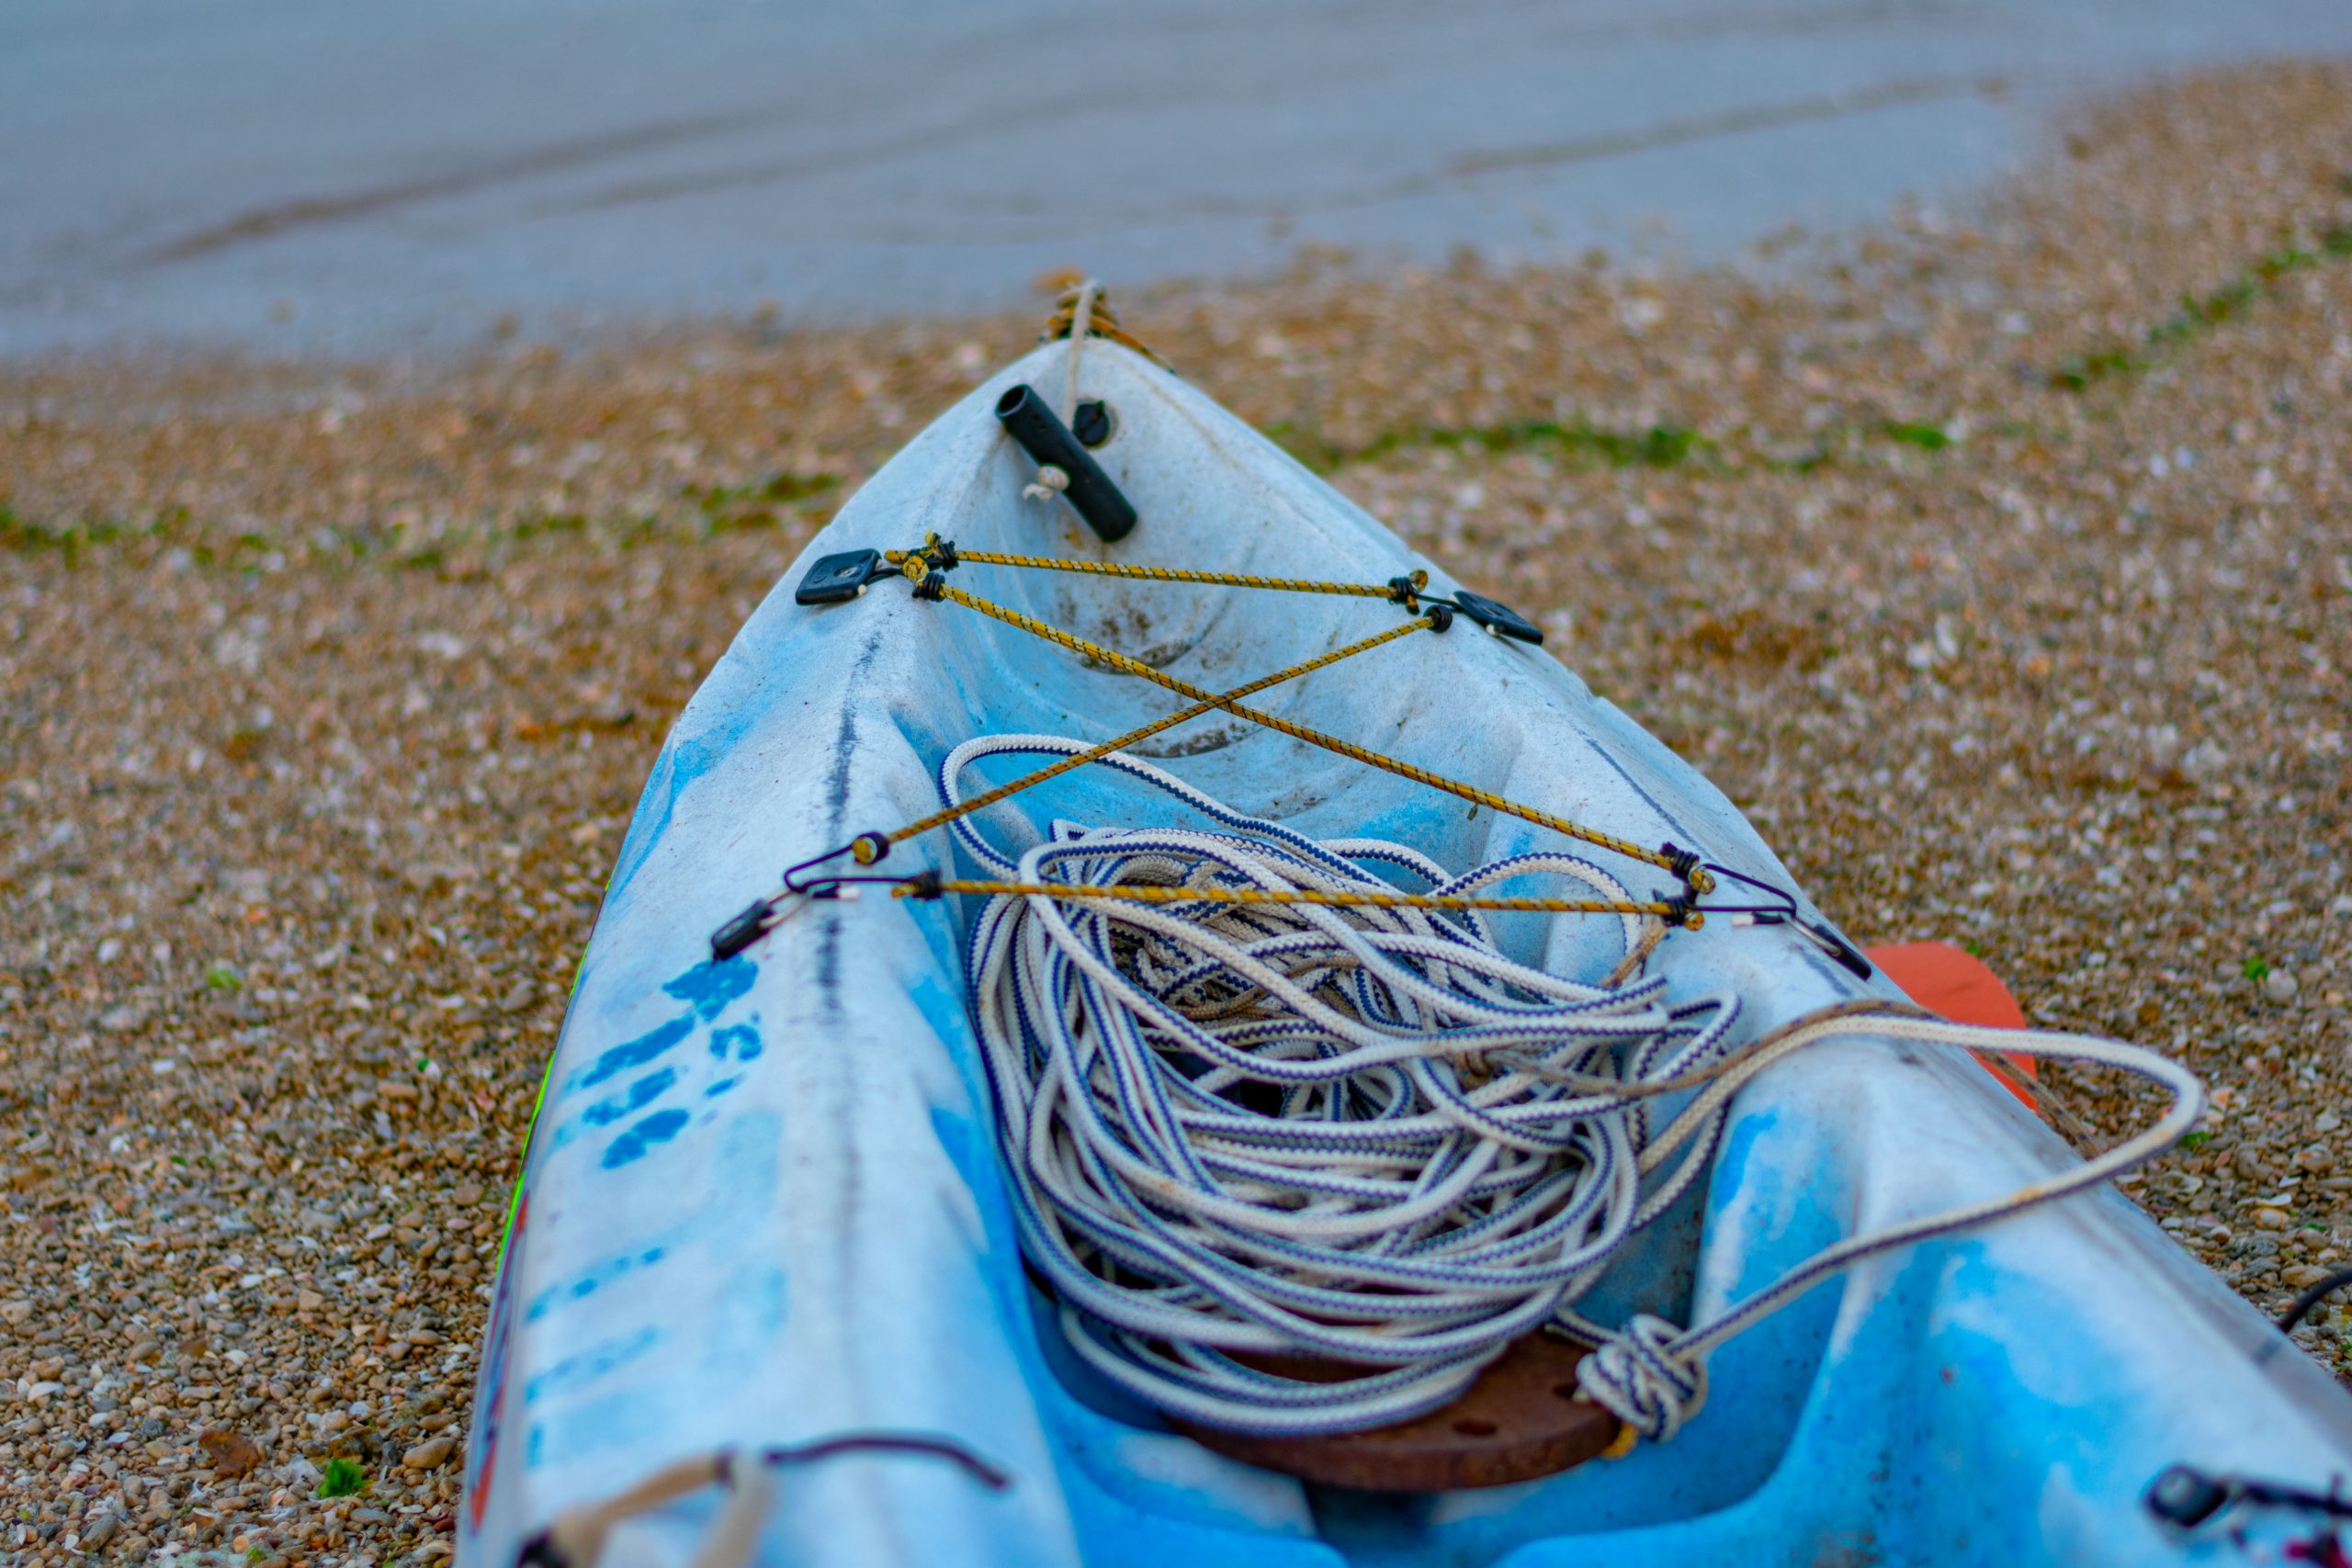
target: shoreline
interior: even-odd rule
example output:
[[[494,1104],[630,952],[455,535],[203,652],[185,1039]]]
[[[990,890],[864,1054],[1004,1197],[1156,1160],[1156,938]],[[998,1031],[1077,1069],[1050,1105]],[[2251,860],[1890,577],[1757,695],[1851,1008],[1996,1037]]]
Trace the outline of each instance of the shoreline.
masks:
[[[504,1193],[602,882],[663,732],[755,602],[842,498],[950,400],[1035,334],[1030,314],[801,334],[739,325],[590,353],[524,348],[414,372],[244,364],[0,367],[0,1375],[52,1388],[0,1414],[0,1501],[60,1511],[25,1562],[65,1562],[65,1535],[112,1515],[118,1554],[221,1546],[278,1565],[327,1551],[424,1560],[447,1553],[466,1401]],[[2352,1252],[2352,1169],[2337,1156],[2352,1077],[2351,712],[2352,499],[2342,412],[2352,376],[2352,67],[2223,72],[2111,102],[1972,220],[1902,214],[1788,280],[1608,267],[1446,267],[1370,281],[1314,272],[1196,295],[1113,292],[1126,326],[1467,582],[1541,618],[1561,659],[1720,784],[1857,942],[1942,938],[1981,950],[2037,1022],[2121,1035],[2174,1053],[2216,1089],[2202,1132],[2123,1190],[2260,1309]],[[2089,1072],[2057,1071],[2043,1092],[2099,1141],[2145,1119],[2148,1097]],[[2352,1311],[2335,1303],[2297,1340],[2340,1376],[2352,1374]],[[315,1473],[338,1456],[368,1468],[368,1494],[317,1501]]]
[[[2352,51],[2352,17],[2326,0],[2252,0],[2223,14],[2199,0],[1975,0],[1935,6],[1664,0],[1555,16],[1507,0],[1346,0],[1255,11],[1187,0],[1072,26],[1041,0],[781,17],[703,0],[617,0],[593,14],[430,0],[375,21],[319,16],[284,0],[133,28],[101,9],[28,0],[0,67],[0,133],[24,154],[0,184],[16,223],[0,241],[0,339],[11,356],[74,344],[379,359],[481,347],[508,332],[571,347],[685,313],[743,321],[766,305],[797,329],[855,328],[903,311],[935,320],[1012,307],[1040,272],[1083,265],[1113,281],[1279,276],[1300,246],[1352,254],[1376,274],[1441,266],[1456,241],[1476,240],[1495,267],[1568,265],[1592,245],[1677,265],[1721,263],[1794,224],[1832,235],[1873,223],[1907,192],[1955,211],[2037,160],[2085,100],[2204,70]]]

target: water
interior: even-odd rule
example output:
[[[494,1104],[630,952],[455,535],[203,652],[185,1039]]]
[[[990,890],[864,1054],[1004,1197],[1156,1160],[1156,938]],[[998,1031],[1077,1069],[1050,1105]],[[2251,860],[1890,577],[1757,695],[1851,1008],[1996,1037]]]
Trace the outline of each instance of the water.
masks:
[[[1504,260],[1664,245],[1696,260],[1725,255],[1790,223],[1829,229],[1881,216],[1900,197],[1964,194],[2032,150],[2052,108],[2148,74],[2265,55],[2352,51],[2352,7],[2338,0],[904,0],[791,6],[729,0],[417,0],[365,8],[300,0],[9,0],[0,33],[0,355],[177,340],[278,352],[371,353],[481,342],[500,325],[552,337],[774,306],[786,321],[827,321],[1020,305],[1042,271],[1080,266],[1120,283],[1267,272],[1311,243],[1349,248],[1375,265],[1470,246]]]

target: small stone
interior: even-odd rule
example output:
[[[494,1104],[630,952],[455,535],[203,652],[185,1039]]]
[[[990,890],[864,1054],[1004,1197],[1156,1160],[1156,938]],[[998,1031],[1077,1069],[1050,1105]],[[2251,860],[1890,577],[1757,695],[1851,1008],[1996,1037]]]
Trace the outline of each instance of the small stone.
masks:
[[[501,1012],[512,1014],[525,1010],[531,1006],[537,996],[536,988],[530,982],[524,982],[514,987],[501,997],[497,1005]]]
[[[2313,1264],[2299,1264],[2289,1267],[2282,1271],[2281,1278],[2287,1286],[2299,1290],[2308,1289],[2328,1277],[2328,1270]]]
[[[81,1546],[85,1551],[96,1551],[107,1546],[114,1539],[120,1528],[121,1520],[119,1515],[108,1512],[93,1521],[81,1531]]]
[[[2277,968],[2269,971],[2263,978],[2262,987],[2265,996],[2273,1002],[2284,1003],[2294,998],[2300,988],[2296,976],[2290,970]]]
[[[325,1298],[314,1291],[304,1289],[297,1292],[295,1299],[296,1311],[303,1313],[316,1313],[325,1306]]]
[[[2333,897],[2328,906],[2328,914],[2339,918],[2352,918],[2352,894],[2344,894]]]
[[[257,1467],[263,1456],[257,1445],[243,1435],[217,1429],[205,1432],[198,1438],[198,1446],[217,1474],[224,1479],[243,1476]]]
[[[109,1032],[129,1032],[137,1031],[145,1025],[150,1016],[147,1009],[142,1006],[132,1004],[117,1007],[107,1011],[99,1018],[99,1028]]]
[[[12,1300],[0,1303],[0,1321],[11,1326],[22,1325],[32,1315],[33,1307],[31,1303],[22,1300]]]
[[[454,1188],[450,1194],[452,1201],[460,1206],[469,1207],[481,1202],[484,1194],[484,1189],[481,1184],[473,1182],[463,1182]]]
[[[2285,1229],[2289,1223],[2289,1215],[2278,1208],[2264,1206],[2255,1209],[2252,1215],[2253,1222],[2258,1228],[2268,1231],[2280,1231]]]
[[[134,1365],[161,1357],[164,1348],[160,1340],[150,1337],[138,1340],[127,1353],[127,1360]]]
[[[445,1433],[411,1448],[402,1455],[402,1463],[408,1469],[428,1471],[438,1467],[447,1461],[455,1449],[455,1438]]]

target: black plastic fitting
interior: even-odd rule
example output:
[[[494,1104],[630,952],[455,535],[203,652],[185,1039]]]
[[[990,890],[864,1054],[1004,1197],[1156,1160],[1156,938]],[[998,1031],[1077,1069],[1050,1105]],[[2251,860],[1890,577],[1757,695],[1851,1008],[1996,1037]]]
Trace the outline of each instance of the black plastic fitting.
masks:
[[[2174,1465],[2158,1475],[2143,1494],[2144,1506],[2159,1519],[2179,1529],[2193,1529],[2222,1511],[2232,1501],[2232,1490],[2221,1482],[2185,1465]]]
[[[1825,953],[1860,979],[1870,980],[1876,971],[1865,955],[1825,922],[1797,919],[1795,922]]]
[[[1539,627],[1499,602],[1463,590],[1456,590],[1453,601],[1463,613],[1491,634],[1538,646],[1544,641],[1544,634]]]
[[[1132,531],[1138,518],[1134,507],[1051,408],[1030,386],[1022,383],[1010,389],[998,402],[995,412],[1004,428],[1038,465],[1055,467],[1069,478],[1064,497],[1103,541],[1115,543]]]
[[[759,940],[774,925],[776,910],[772,900],[762,897],[713,932],[710,941],[713,963],[725,963],[743,952]]]
[[[899,568],[885,563],[878,550],[865,549],[823,556],[811,566],[794,592],[795,602],[804,606],[846,603],[863,594],[867,585],[880,578],[897,574]]]
[[[1114,432],[1112,416],[1107,404],[1100,400],[1087,400],[1080,402],[1073,411],[1072,430],[1078,440],[1090,450],[1101,447],[1109,440]]]

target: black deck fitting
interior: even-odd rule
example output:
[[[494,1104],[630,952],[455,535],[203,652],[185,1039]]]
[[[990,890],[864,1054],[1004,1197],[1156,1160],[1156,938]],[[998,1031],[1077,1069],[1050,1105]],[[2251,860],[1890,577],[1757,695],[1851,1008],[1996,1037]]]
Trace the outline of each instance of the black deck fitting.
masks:
[[[1025,383],[1011,388],[998,401],[995,413],[1009,434],[1041,467],[1051,466],[1068,476],[1063,496],[1104,542],[1117,542],[1133,530],[1138,518],[1135,508],[1042,397]]]

